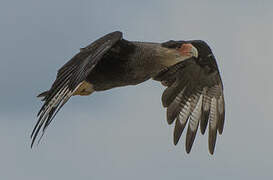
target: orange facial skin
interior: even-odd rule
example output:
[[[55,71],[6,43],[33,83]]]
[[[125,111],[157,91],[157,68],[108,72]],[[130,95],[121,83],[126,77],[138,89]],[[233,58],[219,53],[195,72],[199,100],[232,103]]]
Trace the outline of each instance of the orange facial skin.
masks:
[[[183,56],[192,56],[192,48],[193,48],[192,44],[188,44],[190,43],[186,44],[183,44],[178,50],[181,54]]]

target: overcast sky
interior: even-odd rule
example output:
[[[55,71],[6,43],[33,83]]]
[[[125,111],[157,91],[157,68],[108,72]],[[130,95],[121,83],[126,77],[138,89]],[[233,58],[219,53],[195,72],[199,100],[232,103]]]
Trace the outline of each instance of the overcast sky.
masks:
[[[273,62],[273,1],[268,1],[194,1],[140,0],[136,1],[122,0],[82,0],[74,1],[62,0],[58,1],[54,0],[41,1],[35,0],[2,0],[0,8],[0,87],[0,177],[4,180],[34,180],[63,179],[67,180],[114,179],[155,179],[159,180],[174,179],[249,179],[269,179],[273,177],[273,145],[272,140],[273,120],[272,116],[273,104],[273,84],[272,80]],[[120,29],[124,34],[124,38],[131,40],[163,42],[172,39],[177,40],[200,39],[207,41],[211,47],[217,59],[224,84],[224,90],[226,101],[226,122],[223,135],[218,137],[214,157],[208,154],[207,135],[201,136],[199,130],[190,155],[186,154],[184,146],[185,135],[176,148],[172,143],[173,126],[167,125],[165,111],[161,104],[161,95],[164,89],[158,82],[148,81],[138,86],[121,88],[93,94],[87,97],[73,97],[55,118],[39,146],[30,150],[30,133],[36,121],[36,114],[42,104],[35,96],[40,92],[49,88],[54,79],[59,68],[83,47],[105,34]]]

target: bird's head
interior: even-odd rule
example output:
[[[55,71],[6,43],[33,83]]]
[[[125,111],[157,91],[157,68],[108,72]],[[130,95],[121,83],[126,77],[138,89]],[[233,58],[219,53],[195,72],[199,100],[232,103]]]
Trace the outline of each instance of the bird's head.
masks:
[[[184,42],[183,42],[179,48],[177,49],[182,56],[185,57],[192,58],[190,57],[198,58],[199,54],[198,49],[190,43]]]
[[[180,41],[182,42],[179,49],[182,54],[185,55],[192,56],[196,58],[200,61],[208,57],[213,56],[212,52],[210,48],[206,42],[201,40],[192,40],[190,41]]]
[[[214,59],[214,56],[210,48],[206,42],[201,40],[197,40],[181,41],[175,41],[171,40],[162,44],[163,47],[166,47],[172,49],[176,49],[181,54],[184,59],[188,59],[193,58],[200,64],[206,64],[210,59]]]
[[[191,41],[176,41],[170,40],[170,41],[163,43],[162,42],[162,46],[170,49],[174,49],[178,51],[181,56],[185,58],[183,59],[188,59],[194,57],[194,58],[198,58],[199,54],[197,47],[195,47],[192,43],[191,45]]]
[[[196,48],[198,52],[198,56],[199,54],[198,58],[205,58],[212,55],[212,52],[210,48],[206,42],[201,40],[194,40],[190,41],[186,41],[190,44]]]
[[[199,55],[197,59],[196,59],[198,64],[202,66],[210,66],[211,69],[216,69],[218,72],[218,69],[215,57],[214,56],[211,49],[208,44],[204,41],[200,40],[192,40],[187,42],[191,44],[198,50],[198,55]]]
[[[190,58],[194,58],[199,65],[204,66],[209,65],[214,67],[211,68],[216,68],[217,70],[217,66],[216,61],[211,49],[210,48],[206,42],[201,40],[192,40],[188,41],[180,41],[181,43],[179,49],[178,49],[183,56],[187,56]]]

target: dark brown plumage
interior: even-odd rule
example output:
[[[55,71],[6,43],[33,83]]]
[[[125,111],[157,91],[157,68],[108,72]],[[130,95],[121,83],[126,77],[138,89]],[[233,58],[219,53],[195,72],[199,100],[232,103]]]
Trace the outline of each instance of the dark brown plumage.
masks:
[[[113,32],[101,38],[84,48],[69,61],[58,71],[56,80],[48,91],[42,93],[37,97],[44,97],[42,101],[45,101],[38,114],[38,120],[31,135],[32,139],[32,147],[41,128],[43,133],[62,106],[74,95],[88,95],[95,91],[101,91],[122,86],[139,84],[151,78],[160,82],[167,87],[162,96],[162,100],[163,106],[167,108],[167,123],[172,124],[175,120],[174,137],[174,144],[177,144],[187,124],[188,124],[186,136],[186,150],[188,154],[192,147],[197,131],[199,124],[202,135],[209,125],[209,151],[213,155],[218,131],[221,135],[223,131],[225,114],[223,87],[216,61],[208,45],[203,41],[198,40],[190,41],[170,41],[163,43],[153,43],[128,41],[122,38],[122,32]]]

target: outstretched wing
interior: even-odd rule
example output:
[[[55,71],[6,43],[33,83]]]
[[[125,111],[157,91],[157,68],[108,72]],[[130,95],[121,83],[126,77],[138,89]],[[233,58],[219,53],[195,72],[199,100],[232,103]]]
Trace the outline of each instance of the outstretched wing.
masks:
[[[164,92],[162,96],[162,102],[164,107],[167,107],[167,120],[169,124],[173,123],[175,120],[174,137],[174,144],[177,144],[186,125],[188,123],[188,128],[186,136],[186,150],[188,154],[192,147],[199,124],[200,124],[201,133],[204,134],[208,123],[209,125],[209,150],[212,155],[216,144],[217,129],[220,135],[223,131],[225,113],[224,102],[223,87],[216,62],[214,56],[211,54],[208,58],[203,60],[207,62],[202,65],[194,58],[192,58],[175,65],[160,73],[155,79],[160,81],[169,87]]]
[[[31,147],[32,147],[39,132],[43,126],[42,133],[43,133],[62,106],[63,106],[81,85],[85,81],[87,76],[93,69],[96,65],[102,58],[104,54],[120,40],[122,39],[122,33],[117,31],[106,35],[84,48],[69,61],[60,69],[58,70],[57,77],[52,86],[48,91],[42,93],[37,97],[44,97],[42,101],[45,101],[38,114],[38,120],[32,132],[31,136],[32,140]]]

